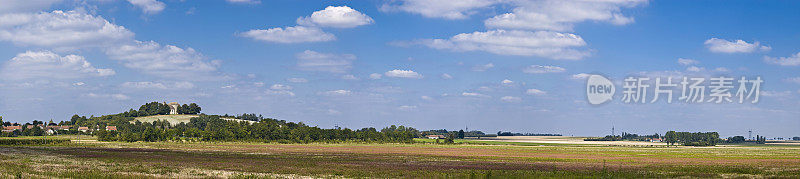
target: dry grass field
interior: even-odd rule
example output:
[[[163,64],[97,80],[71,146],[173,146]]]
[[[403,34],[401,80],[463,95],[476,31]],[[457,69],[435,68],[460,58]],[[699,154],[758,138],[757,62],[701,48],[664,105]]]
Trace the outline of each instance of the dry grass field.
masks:
[[[413,144],[396,144],[328,143],[306,144],[246,143],[229,142],[219,143],[187,143],[165,142],[142,143],[102,142],[85,140],[80,143],[74,143],[56,145],[0,146],[0,178],[236,178],[352,178],[367,177],[390,178],[492,178],[525,177],[564,178],[661,178],[694,177],[700,178],[741,177],[747,178],[762,177],[795,178],[800,177],[800,146],[774,145],[705,147],[624,146],[585,144],[562,144],[505,142],[464,140],[454,145],[430,144],[425,139]]]

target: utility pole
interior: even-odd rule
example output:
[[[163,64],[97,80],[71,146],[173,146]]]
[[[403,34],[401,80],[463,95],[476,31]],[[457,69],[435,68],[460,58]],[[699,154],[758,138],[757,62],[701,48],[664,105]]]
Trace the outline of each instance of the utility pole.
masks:
[[[612,136],[615,136],[615,128],[612,124]]]

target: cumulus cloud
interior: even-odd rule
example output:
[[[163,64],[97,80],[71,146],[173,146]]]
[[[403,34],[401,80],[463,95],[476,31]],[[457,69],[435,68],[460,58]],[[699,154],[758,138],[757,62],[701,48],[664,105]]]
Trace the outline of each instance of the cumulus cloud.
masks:
[[[373,73],[369,75],[369,78],[372,79],[381,79],[382,77],[382,75],[377,73]]]
[[[402,78],[406,78],[421,79],[423,76],[420,74],[411,70],[404,70],[394,69],[396,70],[387,71],[384,75],[388,77]]]
[[[468,97],[489,97],[488,95],[480,94],[481,93],[468,92],[464,92],[460,95]]]
[[[783,66],[796,66],[800,65],[800,52],[797,53],[792,55],[788,57],[774,57],[764,56],[764,61],[771,64],[775,64]]]
[[[257,40],[264,41],[280,43],[292,43],[315,42],[320,42],[333,41],[337,39],[333,34],[325,32],[318,28],[314,27],[294,26],[296,27],[289,27],[283,28],[277,27],[264,30],[258,29],[251,30],[238,34],[240,36],[250,38]]]
[[[585,79],[589,77],[590,75],[591,74],[581,73],[577,73],[579,74],[575,74],[570,77],[573,79]]]
[[[356,60],[356,56],[352,54],[334,54],[315,52],[317,51],[306,50],[305,52],[299,53],[295,55],[297,59],[297,65],[298,69],[306,71],[315,71],[335,73],[344,73],[349,71],[352,67],[352,61]]]
[[[286,79],[286,81],[294,83],[304,83],[308,82],[308,80],[304,78],[290,78]]]
[[[347,6],[329,6],[325,8],[325,9],[313,12],[311,16],[297,18],[297,23],[301,25],[308,26],[334,27],[335,28],[351,28],[363,25],[366,25],[374,23],[374,20],[370,17],[358,11]]]
[[[155,0],[127,0],[128,2],[137,7],[142,9],[142,11],[146,14],[156,14],[164,10],[166,6],[166,4],[162,2]]]
[[[504,96],[500,98],[501,100],[505,102],[514,103],[522,101],[523,100],[519,97],[509,96]]]
[[[403,106],[399,106],[397,109],[401,111],[413,111],[417,109],[417,106],[407,105],[401,105]]]
[[[439,0],[398,0],[388,2],[382,5],[380,10],[386,12],[402,11],[417,14],[430,18],[457,19],[465,19],[483,9],[489,10],[506,7],[513,8],[512,12],[504,13],[495,16],[484,21],[485,25],[490,28],[503,29],[527,29],[538,30],[571,31],[575,23],[588,21],[605,22],[617,25],[631,24],[635,19],[622,14],[622,9],[635,7],[646,3],[646,0],[621,0],[599,1],[571,0],[548,0],[526,1],[513,0],[509,1],[497,0],[461,0],[457,1]]]
[[[333,90],[331,91],[320,92],[317,94],[321,95],[326,96],[346,96],[352,94],[352,92],[348,90]]]
[[[505,79],[500,82],[504,85],[510,85],[514,83],[514,82],[508,79]]]
[[[457,19],[465,19],[470,15],[476,13],[476,9],[486,8],[500,1],[497,0],[459,0],[455,1],[447,0],[401,0],[399,1],[390,1],[382,5],[380,9],[381,11],[388,12],[402,11],[421,15],[425,17],[432,18]]]
[[[57,10],[50,12],[15,14],[8,14],[0,15],[0,40],[9,41],[15,44],[25,46],[36,46],[56,48],[69,49],[84,47],[102,47],[132,40],[134,34],[124,27],[113,24],[101,17],[94,16],[76,11],[68,11],[66,12]]]
[[[530,66],[523,69],[524,74],[525,73],[540,74],[545,73],[557,73],[566,71],[567,70],[561,67],[553,66],[533,65]]]
[[[45,9],[58,2],[60,2],[63,0],[0,0],[0,4],[3,4],[0,7],[0,14],[6,13],[10,13],[27,12],[36,11]]]
[[[749,43],[740,39],[739,40],[729,41],[724,39],[712,38],[705,41],[704,43],[709,50],[709,51],[719,53],[749,53],[759,51],[768,51],[772,48],[768,46],[762,46],[757,42]]]
[[[454,78],[452,76],[446,73],[445,73],[441,75],[441,78],[446,80]]]
[[[699,64],[699,61],[694,60],[692,59],[680,58],[677,60],[678,64],[686,66],[689,65]]]
[[[194,83],[188,82],[177,82],[171,83],[155,82],[143,81],[141,82],[126,82],[121,84],[121,87],[131,89],[147,89],[170,90],[182,90],[191,89],[195,87]]]
[[[494,64],[492,63],[487,63],[489,64],[481,65],[477,65],[472,68],[472,71],[481,72],[485,71],[494,67]]]
[[[537,89],[527,89],[526,92],[526,94],[531,95],[545,95],[546,93],[547,92]]]
[[[5,63],[0,74],[5,79],[13,80],[36,79],[40,78],[45,79],[73,79],[91,77],[107,76],[114,75],[115,71],[111,69],[96,68],[82,56],[74,55],[61,56],[49,51],[26,51],[28,52],[18,54],[13,58]]]
[[[502,55],[535,56],[553,59],[567,59],[574,60],[581,59],[590,55],[589,50],[584,50],[576,49],[576,47],[582,47],[586,45],[585,41],[579,36],[574,34],[545,31],[539,31],[533,32],[529,31],[509,30],[492,30],[490,31],[482,32],[464,33],[456,35],[448,39],[429,39],[419,40],[415,42],[431,48],[438,49],[458,51],[482,51]]]
[[[116,48],[110,48],[106,50],[106,54],[112,59],[121,61],[126,67],[139,70],[145,73],[167,78],[174,78],[190,80],[216,80],[215,73],[221,61],[206,61],[207,58],[198,52],[191,48],[182,48],[170,45],[164,45],[151,41],[144,42],[136,41],[134,43],[122,45]]]
[[[289,90],[294,89],[290,86],[281,84],[275,84],[271,86],[270,89],[275,90]]]
[[[341,76],[341,79],[348,80],[358,80],[360,79],[355,76],[351,74],[349,74]]]
[[[606,22],[617,25],[622,25],[632,23],[635,19],[626,16],[621,13],[621,9],[635,7],[646,2],[646,0],[623,0],[601,1],[563,0],[543,0],[539,1],[508,1],[515,6],[512,12],[498,15],[484,21],[485,25],[490,28],[507,29],[551,30],[556,31],[571,31],[575,23],[587,21]]]

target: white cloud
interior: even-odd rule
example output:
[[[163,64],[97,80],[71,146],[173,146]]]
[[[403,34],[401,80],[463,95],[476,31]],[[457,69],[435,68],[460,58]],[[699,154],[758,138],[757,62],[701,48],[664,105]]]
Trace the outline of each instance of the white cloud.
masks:
[[[771,64],[775,64],[783,66],[796,66],[800,65],[800,52],[794,54],[789,57],[779,57],[775,58],[775,57],[764,56],[764,61]]]
[[[575,23],[587,21],[606,22],[617,25],[622,25],[632,23],[635,19],[626,16],[621,13],[621,9],[634,7],[647,2],[646,0],[619,0],[597,1],[569,0],[543,0],[541,1],[510,1],[515,7],[512,12],[498,15],[484,21],[486,26],[490,28],[505,29],[520,29],[543,30],[566,31],[571,31]]]
[[[451,79],[454,78],[450,75],[446,73],[445,73],[441,75],[441,78],[447,80],[447,79]]]
[[[291,92],[293,91],[283,90],[276,90],[268,89],[264,91],[266,94],[275,95],[282,95],[291,96],[295,96],[295,93]]]
[[[358,80],[360,79],[351,74],[347,74],[349,75],[345,75],[341,76],[341,79],[348,80]]]
[[[237,4],[259,4],[262,2],[259,0],[226,0],[227,2]]]
[[[116,48],[110,48],[106,50],[106,54],[112,59],[121,61],[126,67],[139,70],[145,73],[166,78],[176,79],[194,80],[198,81],[205,80],[216,80],[217,77],[215,73],[221,61],[206,61],[207,58],[198,52],[191,48],[182,48],[170,45],[162,45],[152,41],[145,42],[135,41],[135,43],[122,45]]]
[[[85,94],[84,96],[92,98],[101,98],[119,100],[127,100],[131,98],[126,95],[122,94],[105,94],[87,93],[89,94]]]
[[[297,65],[298,69],[306,71],[315,71],[335,73],[344,73],[349,71],[352,67],[352,61],[356,60],[356,56],[352,54],[334,54],[315,52],[317,51],[306,50],[305,52],[299,53],[295,55],[298,60]]]
[[[715,68],[714,71],[721,72],[729,72],[730,70],[726,68],[722,67],[717,67],[719,68]]]
[[[501,81],[502,84],[507,85],[513,84],[514,82],[508,79],[505,79]]]
[[[421,99],[425,100],[429,100],[427,101],[432,100],[433,100],[433,98],[428,96],[421,96]]]
[[[301,17],[297,19],[297,23],[301,25],[310,26],[332,27],[339,28],[351,28],[363,25],[374,23],[374,20],[370,17],[366,15],[347,6],[329,6],[325,8],[325,9],[313,12],[311,16],[307,17]]]
[[[567,70],[561,67],[553,66],[552,66],[532,65],[528,67],[527,67],[524,69],[523,70],[524,73],[531,73],[535,74],[548,73],[557,73],[566,71]]]
[[[369,75],[369,78],[372,79],[381,79],[382,77],[382,75],[377,73],[373,73]]]
[[[328,96],[346,96],[352,94],[352,92],[348,90],[334,90],[332,91],[327,91],[318,93],[319,95]]]
[[[481,65],[477,65],[472,68],[472,71],[481,72],[485,71],[494,67],[494,64],[492,63],[487,63],[489,64]]]
[[[65,11],[58,11],[36,13],[16,14],[8,14],[0,15],[0,40],[10,41],[17,45],[27,46],[31,45],[36,46],[57,48],[64,49],[71,49],[83,47],[104,47],[122,42],[126,42],[133,39],[134,34],[124,27],[115,25],[109,22],[101,17],[97,17],[76,11]]]
[[[60,2],[63,0],[0,0],[0,4],[3,4],[0,7],[0,14],[7,13],[28,12],[41,10],[45,9],[58,2]]]
[[[195,87],[194,83],[188,82],[176,82],[172,83],[152,82],[145,81],[141,82],[126,82],[121,84],[121,87],[125,88],[136,89],[154,89],[165,90],[169,89],[176,90],[180,90],[191,89]]]
[[[522,101],[523,100],[519,97],[509,96],[504,96],[500,98],[501,100],[505,102],[514,103]]]
[[[475,9],[485,8],[499,2],[498,0],[458,0],[454,1],[450,0],[401,0],[399,1],[389,1],[381,6],[380,10],[386,12],[403,11],[416,14],[419,14],[425,17],[433,18],[456,19],[465,19],[470,15],[476,13]]]
[[[460,95],[470,97],[489,97],[488,95],[480,94],[481,93],[468,92],[464,92]]]
[[[142,9],[142,11],[146,14],[156,14],[164,10],[166,6],[166,4],[162,2],[155,0],[126,0],[129,2],[133,5],[137,7]]]
[[[279,84],[275,84],[271,86],[270,89],[275,90],[289,90],[294,89],[291,86]]]
[[[111,69],[104,69],[96,68],[82,56],[74,55],[61,56],[49,51],[26,51],[28,52],[18,54],[13,58],[5,63],[0,74],[5,79],[15,80],[34,79],[38,78],[49,79],[73,79],[89,77],[107,76],[114,75],[115,71]]]
[[[546,93],[547,92],[537,89],[527,89],[526,94],[531,95],[545,95]]]
[[[704,71],[705,69],[705,68],[694,66],[690,66],[688,67],[687,67],[686,71],[693,72],[697,72]]]
[[[290,78],[286,79],[286,81],[294,83],[304,83],[308,82],[308,80],[304,78]]]
[[[689,65],[699,64],[699,61],[691,59],[681,58],[680,58],[677,60],[678,64],[686,66]]]
[[[421,79],[423,76],[420,74],[411,70],[404,70],[394,69],[396,70],[387,71],[384,75],[388,77],[402,78],[406,78]]]
[[[482,51],[502,55],[535,56],[553,59],[567,59],[574,60],[581,59],[590,55],[589,50],[579,50],[574,48],[586,46],[585,41],[579,36],[574,34],[545,31],[538,31],[534,32],[528,31],[508,30],[491,30],[484,32],[463,33],[454,36],[448,39],[428,39],[416,41],[419,43],[435,49],[444,49],[456,51]]]
[[[591,74],[583,73],[577,73],[579,74],[575,74],[570,77],[573,79],[585,79],[589,77],[590,75]]]
[[[341,115],[342,113],[340,111],[332,109],[328,109],[327,112],[328,115]]]
[[[763,46],[759,44],[759,42],[748,43],[748,42],[741,40],[730,41],[722,39],[712,38],[705,41],[704,43],[708,49],[712,52],[723,53],[749,53],[757,51],[768,51],[772,48],[768,46]]]
[[[417,109],[417,106],[406,105],[401,105],[403,106],[399,106],[397,109],[401,111],[413,111]]]
[[[257,40],[280,43],[292,43],[315,42],[320,42],[333,41],[337,39],[333,34],[325,32],[318,28],[314,27],[295,26],[293,27],[289,27],[283,28],[277,27],[264,30],[259,29],[251,30],[238,34],[239,36],[251,38]]]

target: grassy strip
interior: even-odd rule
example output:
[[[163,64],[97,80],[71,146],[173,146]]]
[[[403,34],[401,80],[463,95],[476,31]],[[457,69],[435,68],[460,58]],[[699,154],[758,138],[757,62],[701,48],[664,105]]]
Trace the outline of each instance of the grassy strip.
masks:
[[[70,142],[70,140],[68,139],[15,139],[3,138],[5,139],[0,139],[0,145],[52,145],[65,144]]]

